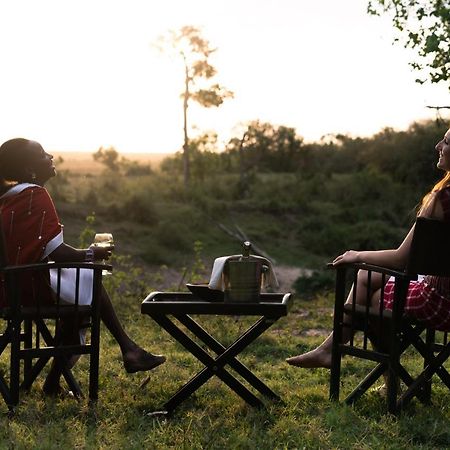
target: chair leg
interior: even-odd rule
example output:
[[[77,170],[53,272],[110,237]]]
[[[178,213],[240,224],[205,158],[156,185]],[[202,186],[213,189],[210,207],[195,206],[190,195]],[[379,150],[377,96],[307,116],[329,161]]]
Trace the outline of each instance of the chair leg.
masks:
[[[345,300],[345,291],[346,269],[338,269],[336,275],[336,290],[335,295],[336,295],[334,316],[332,350],[332,355],[330,377],[330,392],[329,394],[330,400],[337,401],[339,400],[340,381],[341,369],[341,363],[342,353],[340,347],[342,339],[343,315],[343,307]]]
[[[0,354],[10,345],[12,336],[13,327],[11,321],[8,321],[5,329],[0,336]],[[0,374],[0,394],[3,398],[6,404],[10,405],[11,401],[10,400],[11,395],[10,390],[10,386],[4,376],[3,370]]]
[[[32,348],[33,342],[32,344],[33,332],[33,325],[32,321],[28,319],[24,321],[24,329],[22,335],[23,336],[24,348]],[[28,379],[31,374],[32,370],[32,358],[28,357],[24,358],[23,374],[24,380],[21,387],[27,388],[31,385],[33,381],[30,382]]]
[[[345,401],[348,404],[352,404],[356,402],[383,374],[386,370],[386,364],[380,363],[374,367],[346,398]]]
[[[11,344],[10,367],[10,395],[9,402],[8,406],[11,411],[14,407],[18,405],[19,401],[20,375],[20,344],[21,322],[13,319],[12,323]]]
[[[24,373],[24,379],[21,385],[21,389],[29,390],[36,379],[46,365],[50,359],[50,357],[42,357],[33,365],[31,366],[30,370]]]
[[[435,342],[435,330],[429,329],[426,330],[425,342],[430,352],[433,352],[433,346]],[[432,378],[430,378],[430,379],[423,383],[423,387],[422,390],[424,394],[424,398],[429,404],[431,401],[431,396]],[[424,360],[424,368],[425,370],[427,364],[426,360]]]
[[[91,347],[90,351],[89,384],[89,398],[90,402],[95,402],[98,398],[99,372],[100,333],[100,319],[101,297],[102,286],[101,281],[101,277],[97,277],[94,282],[93,289],[92,315],[90,343]]]
[[[398,383],[399,380],[397,370],[391,365],[389,365],[388,373],[387,378],[387,397],[386,399],[388,412],[394,415],[398,414],[397,404],[397,400],[399,384]]]
[[[98,399],[99,372],[99,338],[100,340],[99,323],[97,326],[93,326],[91,333],[91,350],[90,354],[89,379],[89,400],[94,401]]]

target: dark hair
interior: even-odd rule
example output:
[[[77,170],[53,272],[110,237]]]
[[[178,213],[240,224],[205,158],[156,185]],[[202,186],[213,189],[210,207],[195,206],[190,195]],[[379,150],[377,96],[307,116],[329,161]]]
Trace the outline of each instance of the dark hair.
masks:
[[[27,147],[30,141],[28,139],[20,138],[16,138],[4,142],[0,147],[0,176],[3,180],[10,181],[20,181],[23,176],[23,165],[26,159],[28,149]]]

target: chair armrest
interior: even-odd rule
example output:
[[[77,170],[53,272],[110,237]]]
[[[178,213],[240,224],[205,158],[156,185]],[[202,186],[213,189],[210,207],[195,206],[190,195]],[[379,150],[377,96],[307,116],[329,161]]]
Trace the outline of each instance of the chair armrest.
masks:
[[[111,270],[112,266],[107,264],[100,263],[86,262],[48,262],[44,263],[39,263],[22,265],[8,266],[0,268],[0,272],[10,273],[28,271],[59,269],[69,268],[80,269]]]
[[[403,271],[392,269],[385,267],[364,263],[342,263],[335,266],[331,263],[327,263],[327,267],[337,270],[341,268],[346,269],[348,268],[353,269],[358,269],[375,272],[395,277],[396,278],[411,280],[417,280],[417,275],[415,274],[407,273]]]

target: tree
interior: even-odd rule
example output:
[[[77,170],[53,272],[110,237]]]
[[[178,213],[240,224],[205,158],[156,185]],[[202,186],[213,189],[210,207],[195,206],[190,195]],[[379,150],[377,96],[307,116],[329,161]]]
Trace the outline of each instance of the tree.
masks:
[[[189,140],[189,151],[190,161],[194,164],[190,173],[192,180],[204,181],[208,176],[214,176],[223,171],[221,154],[217,150],[217,134],[212,132],[206,132]],[[165,158],[160,166],[163,171],[173,174],[180,174],[183,169],[183,155],[179,152],[173,156]]]
[[[389,12],[393,12],[392,22],[395,28],[404,34],[403,45],[416,50],[419,56],[418,60],[410,63],[413,68],[420,71],[429,70],[425,79],[419,78],[415,81],[422,83],[427,80],[433,83],[450,81],[450,5],[448,0],[369,0],[368,9],[369,14],[379,15]],[[401,40],[397,37],[396,42]],[[450,82],[448,85],[450,91]]]
[[[238,154],[240,176],[241,180],[245,177],[245,173],[254,169],[267,172],[294,172],[299,161],[298,160],[304,139],[297,135],[295,129],[284,126],[278,126],[268,123],[261,123],[257,120],[249,123],[246,130],[241,138],[235,138],[231,139],[227,147],[227,152]]]
[[[184,133],[183,156],[183,171],[185,187],[188,187],[190,176],[190,166],[189,143],[187,113],[190,99],[205,107],[220,106],[226,98],[233,98],[233,93],[225,88],[216,83],[211,84],[207,83],[202,85],[201,81],[210,81],[217,73],[215,67],[210,64],[209,59],[211,55],[216,49],[211,48],[209,42],[203,38],[199,29],[193,26],[185,26],[177,31],[169,31],[168,35],[160,38],[160,49],[170,49],[176,54],[182,58],[184,69],[184,91],[181,96],[183,100],[183,129]]]
[[[139,162],[130,160],[120,155],[114,147],[105,148],[101,147],[92,156],[94,160],[102,164],[114,173],[124,173],[125,175],[132,176],[148,175],[152,173],[152,168],[148,165],[141,165]]]
[[[119,172],[120,166],[120,156],[118,152],[112,147],[106,148],[100,147],[97,152],[92,155],[94,160],[99,162],[104,165],[109,169],[114,172]]]

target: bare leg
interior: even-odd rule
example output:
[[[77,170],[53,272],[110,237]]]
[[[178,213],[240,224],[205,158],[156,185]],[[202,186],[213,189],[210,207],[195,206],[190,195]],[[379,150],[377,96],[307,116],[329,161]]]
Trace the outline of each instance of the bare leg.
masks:
[[[306,368],[314,368],[318,367],[331,368],[331,354],[333,339],[333,332],[317,348],[309,352],[289,358],[285,361],[291,365]],[[356,304],[365,305],[367,301],[368,276],[366,271],[358,271],[357,288],[355,298]],[[382,286],[382,278],[380,274],[372,273],[371,280],[371,294],[370,292],[372,306],[379,303],[380,294],[380,290]],[[350,339],[350,331],[348,327],[343,327],[342,342],[345,343]],[[354,295],[354,286],[353,286],[346,300],[346,304],[352,304]],[[349,319],[347,315],[344,315],[344,322],[348,323]]]
[[[150,370],[165,362],[166,358],[161,355],[154,355],[145,351],[140,347],[127,335],[120,322],[116,314],[108,294],[103,287],[101,302],[101,319],[118,343],[121,350],[125,368],[127,372],[131,373],[139,371],[143,371]]]
[[[123,328],[116,314],[108,294],[102,286],[102,292],[100,300],[100,313],[102,321],[111,333],[119,345],[121,351],[125,369],[129,373],[151,370],[165,362],[166,358],[162,355],[155,355],[147,352],[135,343],[127,334]],[[43,387],[44,392],[49,395],[55,395],[61,391],[60,382],[60,378],[62,374],[61,365],[66,363],[59,358],[55,358],[50,369]],[[64,344],[78,344],[80,339],[79,328],[71,321],[66,321],[61,324],[62,335],[61,339]],[[74,355],[68,362],[70,369],[75,364],[80,355]]]
[[[58,395],[62,390],[60,384],[60,380],[62,373],[62,369],[66,363],[71,368],[75,364],[79,357],[79,355],[73,355],[68,362],[66,358],[56,357],[53,359],[51,367],[44,384],[43,389],[44,393],[51,396]],[[61,333],[60,337],[62,345],[75,345],[79,343],[80,336],[79,333],[79,328],[73,319],[67,318],[59,322]]]

